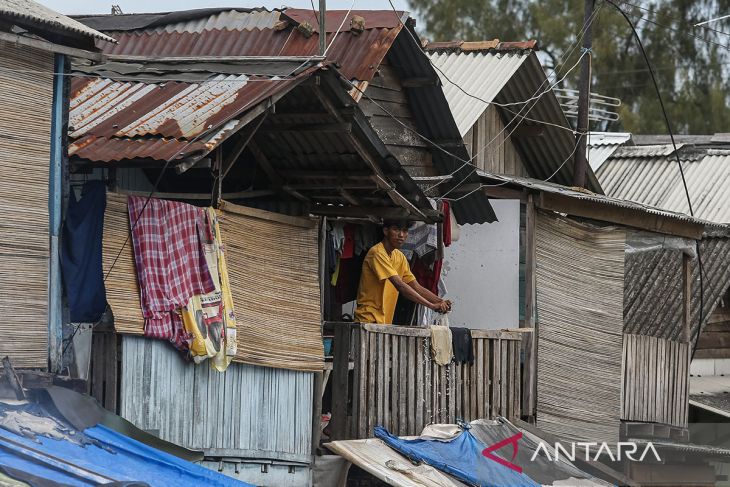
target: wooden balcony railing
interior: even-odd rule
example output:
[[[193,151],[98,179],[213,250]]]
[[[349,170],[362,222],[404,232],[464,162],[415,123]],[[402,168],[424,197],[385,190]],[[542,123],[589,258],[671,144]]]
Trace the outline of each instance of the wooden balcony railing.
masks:
[[[474,360],[472,364],[451,364],[441,367],[431,359],[430,329],[366,324],[334,323],[334,361],[331,379],[332,387],[332,420],[330,428],[333,439],[356,439],[372,437],[373,427],[380,424],[396,435],[419,435],[425,425],[433,423],[454,423],[460,419],[465,421],[500,416],[511,418],[520,417],[520,331],[472,330]]]

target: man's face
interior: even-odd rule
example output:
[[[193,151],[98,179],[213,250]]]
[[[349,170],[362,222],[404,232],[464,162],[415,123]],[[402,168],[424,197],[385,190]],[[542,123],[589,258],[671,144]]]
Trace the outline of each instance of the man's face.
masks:
[[[388,226],[383,229],[385,238],[393,248],[400,249],[405,242],[408,236],[408,228],[400,228],[397,226]]]

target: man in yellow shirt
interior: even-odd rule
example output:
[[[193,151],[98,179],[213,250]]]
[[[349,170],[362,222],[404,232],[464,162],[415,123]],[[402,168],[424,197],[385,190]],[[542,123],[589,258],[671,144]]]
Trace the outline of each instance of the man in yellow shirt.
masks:
[[[408,235],[408,221],[386,220],[383,226],[384,239],[369,250],[363,263],[357,298],[357,307],[355,311],[355,321],[362,323],[392,324],[396,303],[400,292],[410,300],[438,312],[445,313],[451,310],[451,301],[442,299],[419,284],[411,272],[406,257],[399,249],[405,242]]]

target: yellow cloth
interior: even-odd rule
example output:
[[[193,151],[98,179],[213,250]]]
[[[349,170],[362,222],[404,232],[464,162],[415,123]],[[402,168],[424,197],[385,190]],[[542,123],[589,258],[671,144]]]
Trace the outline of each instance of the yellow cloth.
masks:
[[[394,249],[389,256],[382,242],[370,248],[364,260],[358,291],[357,306],[355,313],[355,321],[363,323],[390,324],[392,323],[399,292],[388,279],[393,276],[399,276],[407,284],[417,279],[411,272],[406,258],[400,250]]]
[[[446,326],[437,326],[435,325],[430,327],[431,333],[431,349],[433,358],[436,363],[440,365],[446,365],[450,363],[453,357],[452,336],[451,330]]]
[[[214,208],[207,208],[207,215],[213,231],[214,237],[213,241],[205,244],[205,256],[212,279],[216,287],[215,291],[209,294],[201,296],[193,296],[186,307],[181,310],[184,328],[192,337],[189,344],[189,349],[195,363],[200,363],[206,359],[211,358],[211,366],[221,372],[226,370],[236,352],[236,323],[228,276],[227,267],[217,219]]]

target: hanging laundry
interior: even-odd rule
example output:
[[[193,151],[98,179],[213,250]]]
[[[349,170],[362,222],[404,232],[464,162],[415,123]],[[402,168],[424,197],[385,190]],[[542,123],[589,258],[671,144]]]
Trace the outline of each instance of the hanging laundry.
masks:
[[[357,225],[355,229],[355,255],[365,254],[382,239],[382,233],[373,229],[373,227],[366,225]]]
[[[452,340],[452,336],[451,331],[448,326],[433,326],[430,328],[431,334],[431,348],[433,360],[440,365],[446,365],[450,363],[453,357]]]
[[[77,200],[73,192],[70,196],[64,225],[60,260],[64,285],[67,296],[71,323],[93,323],[98,321],[106,308],[106,297],[102,266],[102,244],[104,215],[106,206],[106,189],[103,181],[89,181],[82,188],[81,198]]]
[[[206,208],[207,239],[204,245],[207,265],[216,288],[213,292],[202,296],[193,296],[187,306],[181,310],[184,327],[191,337],[189,347],[191,356],[196,363],[200,363],[206,359],[212,359],[211,366],[220,371],[225,371],[236,351],[236,324],[225,259],[216,215],[214,208]]]
[[[346,259],[354,257],[355,243],[355,238],[354,240],[355,230],[354,225],[350,224],[345,224],[344,229],[344,240],[341,253],[341,258]]]
[[[330,231],[328,232],[332,239],[334,251],[341,254],[345,241],[345,223],[335,221],[329,223],[329,227]]]
[[[205,210],[184,203],[130,196],[128,200],[131,233],[144,318],[146,336],[170,340],[176,347],[184,349],[190,338],[184,329],[182,319],[175,311],[187,306],[192,296],[212,293],[216,288],[207,265],[201,236],[205,229]]]
[[[443,231],[443,242],[446,247],[450,246],[452,242],[452,233],[451,218],[450,203],[446,200],[442,200],[443,221],[442,225]]]
[[[409,230],[407,240],[400,249],[409,260],[412,258],[414,253],[418,256],[421,257],[438,248],[438,237],[437,226],[434,224],[428,224],[421,222],[416,222]]]
[[[471,331],[468,328],[455,327],[451,328],[454,360],[457,363],[465,363],[472,364],[474,360]]]
[[[335,294],[338,302],[345,303],[355,300],[357,295],[362,268],[365,254],[358,254],[350,259],[340,259],[338,268]]]
[[[444,260],[439,259],[429,263],[428,256],[424,258],[416,258],[411,267],[411,270],[420,285],[432,292],[436,294],[438,293],[438,285]]]

